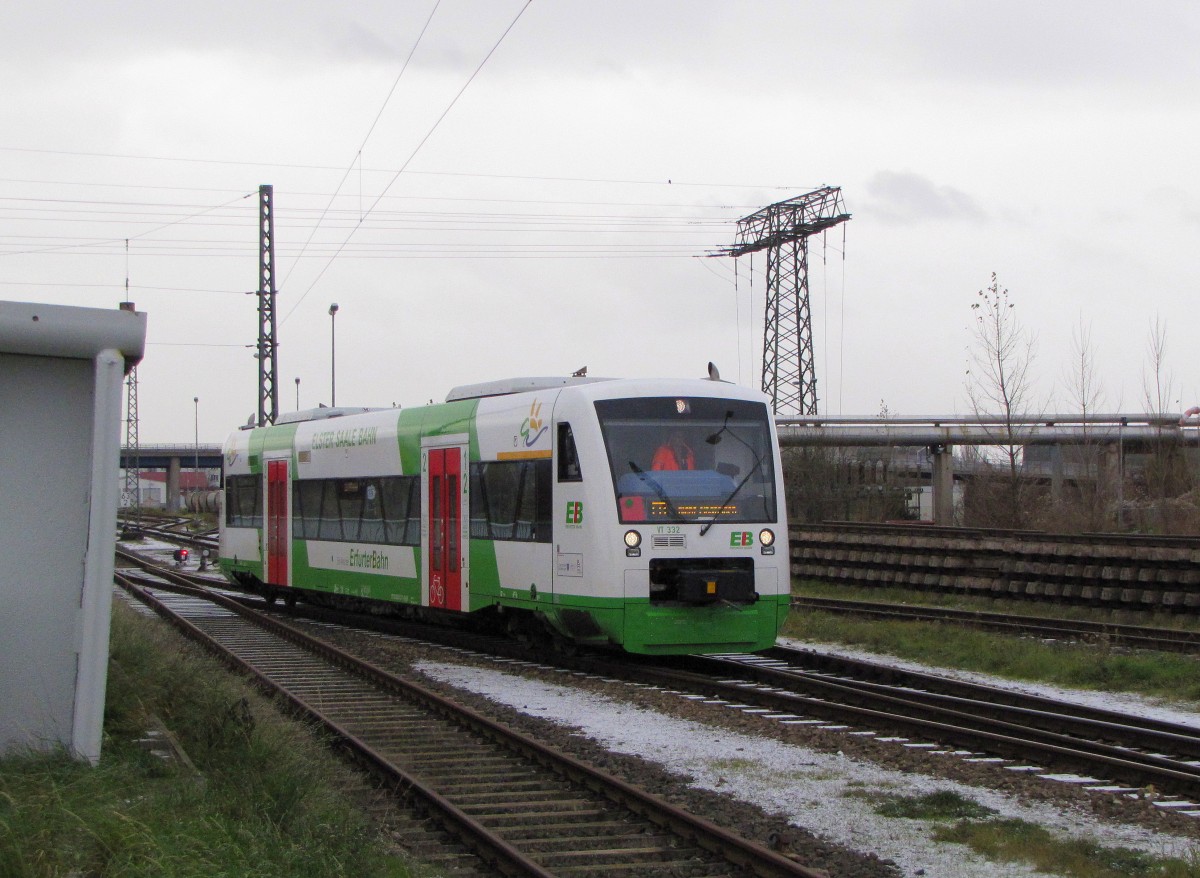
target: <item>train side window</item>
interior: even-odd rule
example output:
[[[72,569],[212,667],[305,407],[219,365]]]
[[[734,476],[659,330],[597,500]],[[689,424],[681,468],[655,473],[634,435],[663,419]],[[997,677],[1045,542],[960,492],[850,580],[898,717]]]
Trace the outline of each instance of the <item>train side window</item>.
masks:
[[[243,527],[248,525],[243,523],[242,502],[241,476],[229,476],[226,480],[226,492],[225,505],[226,525],[230,527]]]
[[[538,542],[550,543],[552,539],[552,500],[551,469],[550,460],[538,460],[533,462],[533,476],[535,480],[537,501],[536,505],[537,523],[534,536],[534,540]]]
[[[537,461],[520,464],[521,473],[520,486],[517,500],[515,521],[512,536],[513,540],[526,541],[536,540],[538,492],[538,486],[533,465]]]
[[[416,546],[421,545],[421,529],[422,523],[421,514],[422,508],[420,492],[421,488],[420,478],[416,476],[406,477],[409,484],[408,523],[405,545]]]
[[[483,484],[491,539],[514,539],[515,523],[520,482],[521,462],[508,462],[486,463],[481,465],[481,480]]]
[[[341,538],[347,541],[358,541],[363,503],[363,487],[361,481],[354,479],[337,480],[339,509],[338,514],[341,520],[343,533]]]
[[[557,441],[558,447],[558,472],[557,477],[559,482],[569,482],[582,481],[582,476],[572,431],[569,423],[558,423]]]
[[[318,538],[322,540],[342,541],[343,537],[342,522],[338,502],[336,480],[329,479],[321,481],[322,491],[322,497],[318,522]]]
[[[403,545],[408,544],[406,534],[410,512],[410,497],[412,490],[413,477],[400,476],[380,478],[383,507],[383,520],[385,531],[384,543]],[[416,513],[419,522],[419,509]],[[417,542],[419,545],[419,529]]]
[[[227,527],[262,528],[262,502],[261,477],[254,475],[227,476],[226,483],[225,514]]]
[[[385,542],[385,530],[384,526],[385,518],[390,511],[385,508],[384,496],[380,486],[380,478],[364,479],[361,522],[358,536],[359,542],[380,543]]]
[[[491,539],[488,519],[487,504],[487,499],[481,475],[483,464],[473,463],[470,465],[469,482],[470,512],[469,510],[470,536],[474,539]]]
[[[316,480],[296,480],[293,484],[293,536],[303,539],[316,539],[319,535],[320,509],[324,482]]]
[[[551,543],[552,493],[552,463],[548,459],[530,461],[509,461],[472,464],[470,472],[470,531],[471,538]]]
[[[471,464],[470,498],[471,534],[474,538],[498,540],[534,540],[533,532],[537,519],[538,490],[529,461],[502,461]],[[545,473],[549,474],[549,461],[543,461]]]

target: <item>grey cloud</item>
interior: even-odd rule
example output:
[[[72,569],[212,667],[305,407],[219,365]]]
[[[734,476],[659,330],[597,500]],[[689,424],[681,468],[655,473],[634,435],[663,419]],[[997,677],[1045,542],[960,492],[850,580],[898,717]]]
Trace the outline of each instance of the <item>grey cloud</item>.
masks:
[[[907,222],[955,219],[982,221],[988,218],[986,213],[967,193],[950,186],[938,185],[923,176],[909,172],[879,171],[866,185],[871,202],[869,209],[888,222]]]

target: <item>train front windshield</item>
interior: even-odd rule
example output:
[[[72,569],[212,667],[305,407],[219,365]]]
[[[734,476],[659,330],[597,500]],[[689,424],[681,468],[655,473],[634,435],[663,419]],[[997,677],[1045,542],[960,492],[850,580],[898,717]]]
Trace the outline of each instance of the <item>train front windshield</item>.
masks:
[[[773,522],[777,519],[772,437],[766,404],[699,397],[655,397],[632,399],[602,400],[595,403],[616,492],[620,519],[623,523]]]

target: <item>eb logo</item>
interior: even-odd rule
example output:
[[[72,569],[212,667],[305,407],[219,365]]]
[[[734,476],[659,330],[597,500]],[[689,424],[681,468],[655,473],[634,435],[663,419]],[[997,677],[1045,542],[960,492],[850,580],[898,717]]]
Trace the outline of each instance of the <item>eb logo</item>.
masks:
[[[736,548],[743,547],[748,547],[753,545],[753,536],[751,532],[733,532],[730,536],[730,547]]]
[[[583,505],[581,501],[568,501],[566,505],[566,513],[565,524],[581,525],[583,518]]]

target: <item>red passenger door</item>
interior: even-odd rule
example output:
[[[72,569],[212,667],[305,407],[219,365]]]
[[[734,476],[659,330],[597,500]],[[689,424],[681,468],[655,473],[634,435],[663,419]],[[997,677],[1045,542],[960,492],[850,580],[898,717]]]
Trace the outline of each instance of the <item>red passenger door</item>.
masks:
[[[271,460],[267,462],[266,521],[267,582],[276,585],[289,585],[288,555],[290,532],[288,513],[289,482],[288,480],[288,460]]]
[[[462,481],[461,448],[432,448],[428,450],[428,492],[426,507],[428,538],[427,560],[428,606],[454,610],[462,610],[461,531]]]

